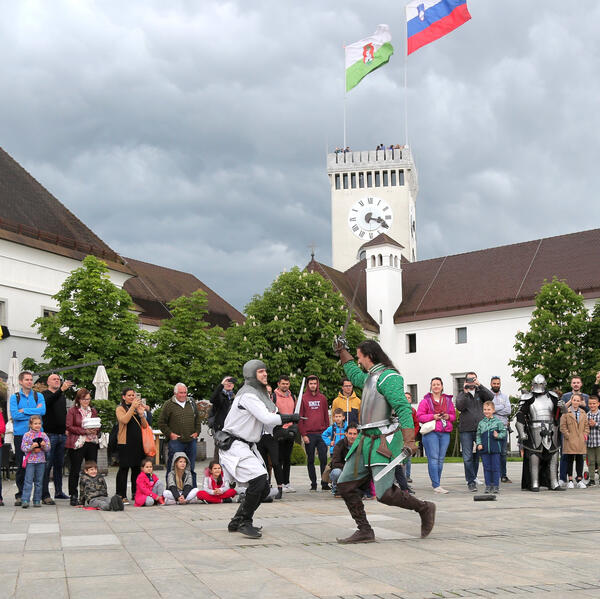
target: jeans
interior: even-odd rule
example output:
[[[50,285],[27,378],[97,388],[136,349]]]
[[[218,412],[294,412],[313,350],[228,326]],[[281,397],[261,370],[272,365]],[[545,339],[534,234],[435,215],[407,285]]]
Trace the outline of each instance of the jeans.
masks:
[[[422,436],[422,441],[426,454],[428,462],[428,472],[433,488],[439,487],[446,453],[450,440],[450,433],[433,431]],[[466,470],[466,460],[465,462],[465,472]]]
[[[501,477],[504,478],[507,476],[507,451],[508,439],[507,437],[500,440],[500,467]]]
[[[307,435],[309,438],[309,443],[305,445],[307,456],[307,466],[309,477],[311,482],[311,486],[317,486],[315,466],[314,464],[315,448],[317,451],[320,464],[321,477],[327,464],[327,447],[322,438],[320,433],[310,433]]]
[[[15,480],[17,487],[17,492],[15,495],[15,499],[21,498],[23,489],[25,474],[25,469],[21,467],[24,455],[21,449],[21,445],[23,436],[21,435],[14,435],[15,458],[16,470]]]
[[[32,488],[34,488],[33,501],[37,503],[41,502],[43,480],[46,463],[44,462],[37,463],[28,463],[25,472],[24,482],[22,492],[22,501],[28,503],[30,499]]]
[[[197,439],[193,439],[188,442],[184,442],[177,440],[169,440],[168,445],[168,455],[166,476],[167,474],[167,477],[171,469],[173,457],[175,453],[184,452],[188,458],[190,465],[193,482],[193,486],[196,487],[196,476],[195,467],[197,448]]]
[[[500,481],[500,463],[501,461],[499,453],[481,453],[481,459],[483,463],[485,482],[486,487],[494,486],[498,488]]]
[[[44,475],[43,486],[42,499],[50,498],[49,484],[50,472],[53,471],[54,495],[56,496],[62,494],[62,487],[63,467],[65,451],[66,434],[57,434],[47,433],[50,440],[50,450],[46,457],[46,466]]]
[[[337,483],[338,479],[342,472],[342,469],[338,468],[335,468],[330,471],[330,479],[331,483],[332,491],[335,495],[337,488]]]
[[[395,479],[397,483],[401,490],[408,491],[408,483],[406,474],[405,469],[403,464],[400,464],[395,467]]]
[[[473,451],[473,448],[476,437],[476,431],[466,431],[464,432],[460,432],[460,439],[464,466],[465,478],[468,484],[475,483],[479,467],[479,451]]]
[[[411,474],[412,458],[408,458],[404,463],[405,473],[407,479],[411,478]]]

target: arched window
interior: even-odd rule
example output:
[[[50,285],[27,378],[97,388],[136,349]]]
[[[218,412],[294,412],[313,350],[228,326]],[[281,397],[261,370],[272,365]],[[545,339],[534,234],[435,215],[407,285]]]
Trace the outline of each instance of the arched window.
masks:
[[[393,266],[393,254],[390,254],[389,257],[389,266]]]
[[[398,268],[398,257],[396,256],[394,256],[394,267],[397,268]]]
[[[376,259],[374,255],[371,258],[371,267],[375,267],[376,265]]]
[[[383,258],[381,254],[379,254],[378,257],[378,265],[381,266],[383,265]]]

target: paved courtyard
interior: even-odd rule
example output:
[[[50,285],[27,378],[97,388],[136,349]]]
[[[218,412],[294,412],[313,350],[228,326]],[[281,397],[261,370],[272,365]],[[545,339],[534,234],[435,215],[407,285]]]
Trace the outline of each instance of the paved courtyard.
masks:
[[[141,598],[170,597],[274,599],[347,597],[369,599],[464,597],[583,597],[599,597],[600,488],[562,492],[524,493],[519,487],[520,463],[509,464],[509,475],[516,483],[503,485],[497,502],[473,502],[473,494],[466,491],[461,464],[446,464],[443,485],[452,492],[445,496],[434,495],[429,486],[425,463],[413,466],[413,480],[419,496],[437,501],[437,525],[429,539],[420,540],[418,515],[371,501],[365,503],[379,542],[373,544],[339,546],[335,537],[349,535],[354,528],[342,501],[322,492],[309,494],[305,467],[293,467],[292,482],[299,492],[285,495],[283,501],[261,506],[256,522],[263,526],[263,539],[254,541],[226,532],[226,524],[237,505],[209,505],[138,508],[128,506],[123,514],[71,508],[65,500],[55,507],[25,510],[13,507],[14,484],[4,482],[5,507],[0,508],[0,597]],[[114,489],[114,473],[108,476],[109,489]]]

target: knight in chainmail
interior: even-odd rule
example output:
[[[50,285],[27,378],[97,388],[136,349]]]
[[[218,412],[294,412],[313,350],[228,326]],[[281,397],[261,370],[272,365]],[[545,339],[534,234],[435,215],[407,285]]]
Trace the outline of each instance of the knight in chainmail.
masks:
[[[539,374],[534,377],[531,391],[522,394],[516,418],[516,426],[519,443],[524,453],[522,479],[521,487],[537,493],[543,487],[558,491],[562,490],[558,480],[559,444],[558,438],[559,424],[561,413],[566,411],[564,403],[555,392],[546,390],[546,380],[543,375]]]
[[[347,377],[355,387],[363,388],[359,416],[359,435],[346,457],[346,462],[337,484],[337,488],[358,528],[350,537],[337,540],[342,544],[373,542],[376,537],[367,519],[362,500],[361,489],[402,451],[405,445],[415,454],[415,433],[411,407],[404,394],[404,380],[377,342],[370,340],[364,341],[357,346],[358,366],[353,360],[343,339],[338,339],[334,349],[339,356]],[[376,497],[381,503],[415,511],[421,516],[421,536],[426,537],[435,525],[435,503],[420,500],[396,485],[393,469],[375,483]]]
[[[260,360],[249,360],[243,367],[244,384],[237,393],[224,423],[222,431],[215,432],[214,437],[219,450],[221,465],[227,479],[239,483],[247,488],[237,511],[227,527],[230,532],[239,532],[250,538],[261,538],[261,531],[253,525],[253,516],[260,503],[269,496],[269,490],[267,470],[258,450],[256,444],[264,433],[272,433],[274,428],[288,422],[298,422],[299,414],[279,414],[267,390],[267,374],[266,365]]]

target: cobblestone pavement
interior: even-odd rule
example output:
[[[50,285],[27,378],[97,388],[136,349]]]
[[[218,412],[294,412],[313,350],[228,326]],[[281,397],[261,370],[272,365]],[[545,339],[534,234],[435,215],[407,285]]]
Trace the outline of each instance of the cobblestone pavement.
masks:
[[[67,501],[58,501],[59,505],[25,510],[13,507],[14,483],[4,482],[3,493],[6,505],[0,508],[0,597],[81,597],[122,598],[185,597],[234,599],[343,598],[415,599],[461,597],[509,598],[600,597],[598,562],[600,542],[599,487],[533,494],[520,491],[520,463],[511,463],[508,474],[516,482],[502,486],[497,502],[474,502],[464,483],[462,464],[446,464],[442,484],[451,491],[443,497],[432,493],[425,464],[413,465],[413,477],[418,496],[437,502],[437,524],[429,539],[419,539],[419,517],[414,513],[368,501],[365,506],[379,541],[375,544],[339,546],[335,537],[349,535],[354,528],[342,501],[325,492],[309,493],[305,467],[293,467],[292,484],[299,492],[284,495],[284,500],[261,506],[255,522],[263,526],[263,539],[254,541],[226,532],[226,525],[237,505],[208,505],[136,508],[129,506],[121,513],[87,511],[70,507]],[[107,477],[110,490],[114,489],[114,472]]]

